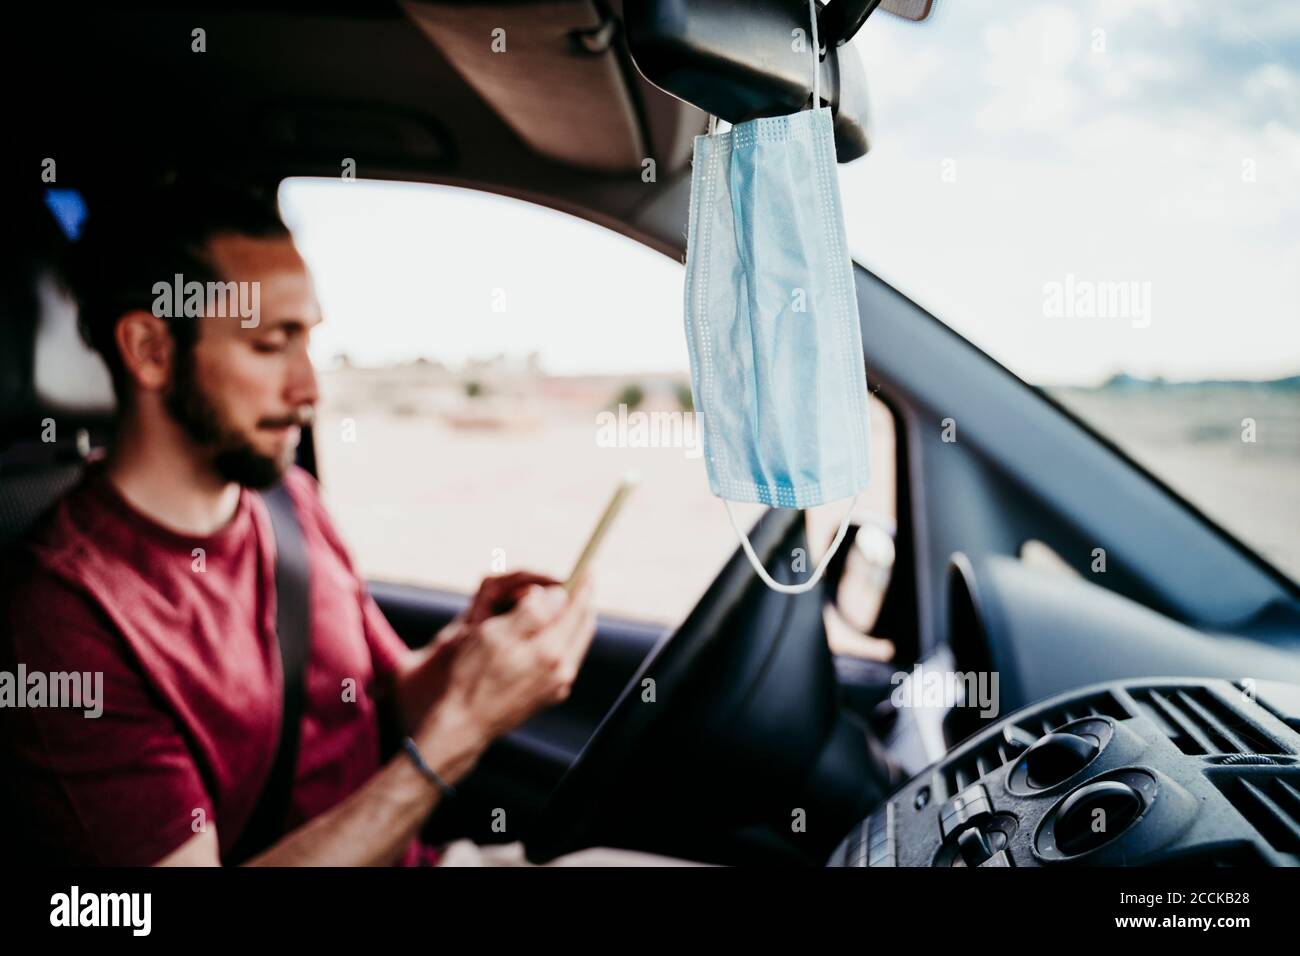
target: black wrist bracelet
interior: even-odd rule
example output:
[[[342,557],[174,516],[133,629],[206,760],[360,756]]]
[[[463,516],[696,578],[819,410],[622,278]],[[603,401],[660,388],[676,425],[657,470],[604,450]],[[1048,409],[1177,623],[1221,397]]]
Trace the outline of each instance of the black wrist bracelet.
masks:
[[[446,782],[424,759],[412,737],[406,736],[403,741],[403,748],[419,772],[432,783],[448,798],[454,798],[456,794],[455,788]]]

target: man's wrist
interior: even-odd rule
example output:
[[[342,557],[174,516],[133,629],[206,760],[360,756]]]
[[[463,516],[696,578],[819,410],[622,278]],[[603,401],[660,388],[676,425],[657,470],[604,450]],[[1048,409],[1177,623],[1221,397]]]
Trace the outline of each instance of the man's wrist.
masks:
[[[456,789],[428,764],[415,741],[412,737],[406,736],[402,743],[404,751],[418,772],[441,792],[444,797],[453,798],[456,794]]]
[[[427,764],[448,784],[454,784],[468,774],[490,742],[484,730],[469,713],[448,698],[436,703],[419,731],[411,737]]]

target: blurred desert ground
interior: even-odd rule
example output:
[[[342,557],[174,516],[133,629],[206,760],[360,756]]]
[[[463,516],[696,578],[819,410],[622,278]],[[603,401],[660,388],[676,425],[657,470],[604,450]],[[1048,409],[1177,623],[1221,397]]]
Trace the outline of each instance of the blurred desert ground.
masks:
[[[1119,374],[1099,388],[1054,388],[1048,393],[1099,430],[1211,518],[1294,579],[1300,580],[1300,375],[1267,382],[1217,382],[1173,383],[1135,379]],[[1254,442],[1243,440],[1246,419],[1254,421]]]
[[[316,440],[323,494],[361,572],[366,578],[471,592],[485,574],[525,568],[565,579],[612,492],[629,469],[639,473],[639,483],[612,528],[593,565],[601,611],[635,619],[672,625],[682,621],[737,545],[721,502],[709,492],[703,458],[682,447],[599,447],[597,415],[641,391],[637,412],[681,412],[687,376],[546,376],[529,364],[499,360],[453,371],[428,361],[380,368],[335,367],[322,372]],[[873,485],[858,507],[893,515],[893,438],[888,413],[873,401]],[[846,502],[815,508],[814,526],[838,521]],[[737,520],[747,527],[764,511],[760,506],[736,505]]]
[[[638,412],[680,412],[690,396],[686,375],[547,376],[534,361],[498,358],[454,369],[426,360],[371,369],[339,363],[321,373],[322,402],[315,433],[324,495],[364,577],[471,593],[485,574],[528,568],[564,579],[613,489],[630,468],[640,473],[640,484],[612,529],[594,565],[602,612],[672,626],[684,618],[737,545],[721,503],[709,493],[703,460],[682,447],[599,447],[597,414],[630,399]],[[1293,576],[1300,576],[1300,387],[1299,383],[1171,385],[1117,378],[1101,388],[1052,389],[1051,395],[1100,430],[1187,496]],[[887,521],[894,515],[894,438],[889,412],[872,400],[873,484],[857,508]],[[814,562],[843,514],[843,502],[815,509],[809,516]],[[1241,419],[1256,420],[1257,442],[1241,442]],[[764,509],[738,505],[737,519],[750,525]]]

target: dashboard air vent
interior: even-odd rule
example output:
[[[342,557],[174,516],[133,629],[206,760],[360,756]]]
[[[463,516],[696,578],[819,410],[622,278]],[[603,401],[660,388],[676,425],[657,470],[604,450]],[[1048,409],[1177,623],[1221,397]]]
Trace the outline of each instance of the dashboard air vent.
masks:
[[[1107,691],[1083,699],[1056,706],[1024,721],[1017,721],[1021,726],[1042,736],[1069,722],[1086,717],[1105,716],[1118,720],[1128,719],[1132,716],[1116,698]]]
[[[1127,719],[1132,716],[1110,692],[1102,692],[1085,698],[1058,705],[1036,713],[1032,709],[1013,719],[1002,734],[995,736],[945,767],[943,773],[948,794],[954,794],[991,772],[1013,761],[1039,738],[1074,720],[1096,716],[1107,716],[1117,720]]]
[[[1300,772],[1288,772],[1229,775],[1214,775],[1214,783],[1239,813],[1249,821],[1274,849],[1285,853],[1300,854]]]
[[[1134,691],[1133,695],[1145,712],[1169,737],[1182,752],[1191,755],[1230,754],[1283,754],[1289,751],[1267,737],[1252,723],[1206,687],[1152,687]]]

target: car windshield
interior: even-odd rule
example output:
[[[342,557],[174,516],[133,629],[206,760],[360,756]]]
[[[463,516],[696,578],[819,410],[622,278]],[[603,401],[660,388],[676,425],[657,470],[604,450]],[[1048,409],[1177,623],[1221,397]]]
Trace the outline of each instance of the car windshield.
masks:
[[[1190,0],[1081,0],[1008,4],[991,0],[940,3],[932,20],[918,25],[884,15],[873,16],[855,40],[867,73],[872,111],[872,151],[841,170],[847,225],[853,257],[1031,384],[1042,388],[1213,519],[1293,578],[1300,578],[1300,314],[1300,4],[1287,0],[1226,6]]]

